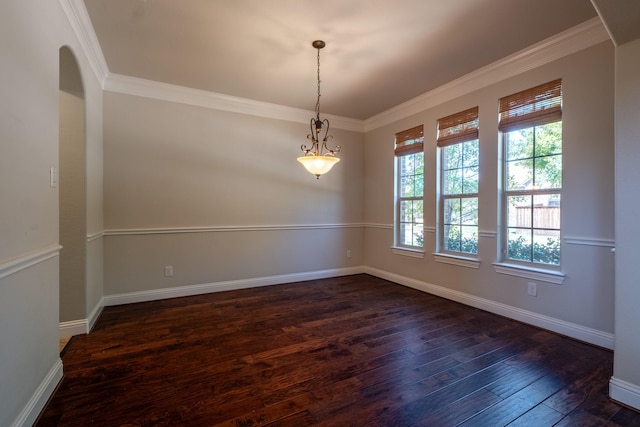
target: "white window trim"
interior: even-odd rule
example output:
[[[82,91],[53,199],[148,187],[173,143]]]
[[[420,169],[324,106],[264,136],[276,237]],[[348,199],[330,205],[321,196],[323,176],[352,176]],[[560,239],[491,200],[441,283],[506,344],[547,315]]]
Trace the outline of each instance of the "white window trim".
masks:
[[[565,274],[559,271],[550,270],[539,268],[535,268],[522,265],[502,262],[497,262],[493,264],[496,273],[545,282],[554,284],[561,285],[566,277]]]
[[[392,246],[391,249],[393,254],[414,258],[424,259],[424,251],[416,248],[416,249],[408,247],[398,246]]]
[[[436,262],[448,264],[465,267],[467,268],[478,269],[481,263],[479,259],[457,255],[446,253],[433,253],[434,259]]]

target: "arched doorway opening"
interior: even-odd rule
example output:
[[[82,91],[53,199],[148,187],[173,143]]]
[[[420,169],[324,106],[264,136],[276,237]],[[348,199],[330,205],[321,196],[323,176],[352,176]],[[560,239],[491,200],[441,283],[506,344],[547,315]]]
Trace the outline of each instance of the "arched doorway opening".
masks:
[[[85,103],[84,88],[79,68],[73,52],[64,45],[59,52],[60,65],[59,84],[59,238],[61,246],[59,279],[60,287],[60,334],[62,338],[87,332],[86,285],[86,231],[87,227]]]

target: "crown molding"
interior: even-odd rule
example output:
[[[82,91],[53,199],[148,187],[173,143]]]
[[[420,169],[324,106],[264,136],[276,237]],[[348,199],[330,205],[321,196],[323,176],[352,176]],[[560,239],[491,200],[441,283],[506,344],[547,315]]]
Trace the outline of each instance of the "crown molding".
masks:
[[[109,73],[104,86],[106,91],[131,95],[179,103],[213,109],[267,118],[276,119],[308,124],[311,118],[316,114],[312,111],[238,97],[175,85],[134,77],[119,74]],[[333,128],[360,132],[364,132],[364,121],[360,120],[325,114],[324,117],[329,119]]]
[[[104,83],[109,73],[108,67],[92,24],[84,3],[82,0],[58,0],[79,42],[80,46],[86,57],[101,87],[104,88]]]
[[[365,120],[365,132],[371,131],[474,91],[507,79],[605,41],[609,40],[609,36],[600,19],[596,17],[518,52],[468,74]]]
[[[331,122],[333,128],[364,133],[371,131],[474,91],[517,75],[610,39],[609,35],[600,18],[596,17],[516,53],[425,93],[365,120],[361,120],[331,115],[325,115]],[[86,8],[82,0],[59,0],[59,1],[102,88],[107,91],[168,101],[243,114],[307,124],[315,112],[291,107],[201,90],[118,74],[110,73]]]

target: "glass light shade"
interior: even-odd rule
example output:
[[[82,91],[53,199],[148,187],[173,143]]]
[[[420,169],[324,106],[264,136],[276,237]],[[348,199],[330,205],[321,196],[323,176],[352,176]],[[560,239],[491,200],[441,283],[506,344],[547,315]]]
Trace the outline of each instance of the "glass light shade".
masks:
[[[328,172],[340,159],[336,157],[330,156],[320,156],[313,155],[309,156],[303,156],[296,159],[311,173],[318,177]]]

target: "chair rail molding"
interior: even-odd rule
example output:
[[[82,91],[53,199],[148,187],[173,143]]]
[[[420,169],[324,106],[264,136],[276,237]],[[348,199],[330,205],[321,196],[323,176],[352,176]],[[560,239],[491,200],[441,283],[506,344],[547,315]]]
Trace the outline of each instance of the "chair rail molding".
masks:
[[[59,256],[62,246],[58,245],[54,245],[33,252],[10,259],[0,263],[0,279],[16,273],[22,270],[27,269],[40,263],[55,257]]]

